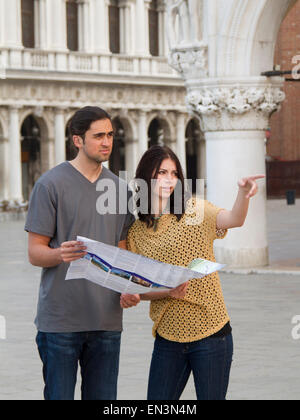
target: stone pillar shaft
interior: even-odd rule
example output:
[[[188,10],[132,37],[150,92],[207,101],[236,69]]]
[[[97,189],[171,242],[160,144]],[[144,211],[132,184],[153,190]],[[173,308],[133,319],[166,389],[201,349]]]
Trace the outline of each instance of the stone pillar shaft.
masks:
[[[16,201],[21,202],[23,201],[22,186],[22,177],[21,154],[20,132],[19,129],[19,109],[14,107],[10,109],[9,122],[9,144],[10,166],[10,170],[9,174],[10,182],[9,181],[10,189],[10,199]]]
[[[65,133],[64,115],[63,110],[57,110],[55,116],[55,165],[57,165],[65,161],[66,159]]]
[[[148,149],[148,145],[147,126],[147,116],[146,112],[142,111],[140,111],[139,116],[138,126],[139,142],[139,159],[144,153]]]
[[[134,178],[136,169],[138,164],[138,152],[139,146],[138,141],[132,140],[127,140],[126,138],[125,143],[125,166],[127,173],[127,182],[129,182]]]
[[[185,176],[187,175],[186,166],[186,155],[185,134],[185,118],[184,114],[179,113],[177,117],[177,130],[176,143],[176,147],[177,155],[179,159]]]
[[[9,190],[10,176],[9,153],[9,144],[7,140],[8,139],[3,138],[2,139],[0,134],[0,202],[3,200],[8,200],[9,198]]]

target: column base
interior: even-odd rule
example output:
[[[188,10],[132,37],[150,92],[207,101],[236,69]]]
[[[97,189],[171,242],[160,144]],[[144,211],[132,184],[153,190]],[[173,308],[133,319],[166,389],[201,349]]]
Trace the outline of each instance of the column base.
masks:
[[[263,248],[247,249],[229,249],[215,246],[215,255],[217,262],[227,264],[228,268],[240,268],[263,267],[269,265],[269,254],[268,247]]]

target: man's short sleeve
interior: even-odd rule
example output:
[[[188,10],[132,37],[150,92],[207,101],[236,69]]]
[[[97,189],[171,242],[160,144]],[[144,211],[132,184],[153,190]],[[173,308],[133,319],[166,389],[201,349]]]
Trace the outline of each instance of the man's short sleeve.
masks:
[[[46,236],[52,238],[54,237],[56,230],[56,206],[55,199],[50,193],[47,187],[41,183],[37,182],[32,192],[30,200],[29,205],[28,213],[25,225],[25,231],[31,232]]]

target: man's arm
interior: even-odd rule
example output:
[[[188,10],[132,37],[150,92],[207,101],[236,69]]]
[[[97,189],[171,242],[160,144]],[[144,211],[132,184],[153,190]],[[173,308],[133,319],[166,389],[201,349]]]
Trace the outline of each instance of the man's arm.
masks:
[[[28,250],[29,260],[32,265],[46,268],[47,267],[54,267],[64,262],[68,263],[76,260],[83,257],[86,253],[85,251],[86,247],[84,247],[82,242],[76,241],[71,241],[65,242],[58,248],[52,249],[49,245],[51,238],[46,236],[40,235],[29,231],[28,242]]]

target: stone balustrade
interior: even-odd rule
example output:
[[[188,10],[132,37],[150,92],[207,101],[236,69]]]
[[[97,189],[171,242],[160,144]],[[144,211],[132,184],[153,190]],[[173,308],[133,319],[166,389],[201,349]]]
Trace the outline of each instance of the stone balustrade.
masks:
[[[0,48],[0,71],[3,77],[8,70],[26,70],[52,72],[89,73],[108,74],[133,74],[139,76],[164,77],[173,77],[175,80],[179,78],[176,72],[169,67],[166,57],[162,57],[110,54],[97,54],[78,52],[73,52],[49,51],[33,49],[12,49]]]

